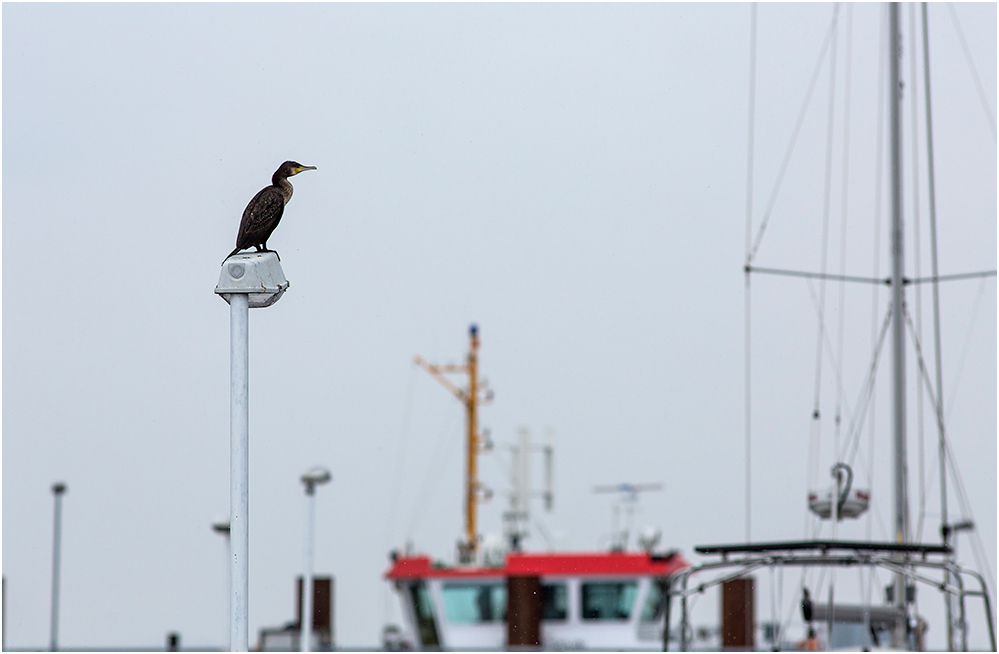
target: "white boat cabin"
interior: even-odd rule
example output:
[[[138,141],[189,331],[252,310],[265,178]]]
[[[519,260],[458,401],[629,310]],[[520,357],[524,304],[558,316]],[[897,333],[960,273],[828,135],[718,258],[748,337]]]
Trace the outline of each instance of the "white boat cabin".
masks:
[[[428,556],[399,556],[385,577],[394,583],[401,600],[406,626],[405,638],[417,649],[466,650],[470,649],[503,650],[508,644],[508,626],[506,620],[508,583],[511,578],[537,578],[541,584],[540,647],[547,650],[576,650],[597,648],[662,650],[664,580],[689,565],[679,554],[657,555],[646,553],[605,552],[597,553],[515,553],[508,553],[501,567],[450,567],[434,563]]]

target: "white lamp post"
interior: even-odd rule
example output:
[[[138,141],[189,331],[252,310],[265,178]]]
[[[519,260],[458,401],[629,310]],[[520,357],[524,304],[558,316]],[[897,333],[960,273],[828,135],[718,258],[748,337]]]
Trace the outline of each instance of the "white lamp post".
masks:
[[[230,500],[230,647],[232,651],[248,651],[248,332],[248,308],[266,307],[275,303],[289,286],[274,252],[255,252],[230,256],[223,262],[218,285],[214,291],[230,303],[231,349],[231,421],[230,434],[231,454],[230,469],[231,477]]]
[[[324,468],[317,466],[312,468],[302,475],[301,480],[305,486],[307,505],[306,536],[305,543],[305,573],[303,577],[303,605],[301,617],[300,646],[300,652],[310,652],[313,620],[313,554],[315,501],[314,497],[315,486],[329,482],[332,477],[330,471]]]
[[[59,590],[60,562],[61,534],[61,502],[62,496],[66,491],[66,484],[57,481],[51,488],[55,499],[54,510],[53,555],[52,590],[50,633],[50,651],[58,651],[57,646]]]

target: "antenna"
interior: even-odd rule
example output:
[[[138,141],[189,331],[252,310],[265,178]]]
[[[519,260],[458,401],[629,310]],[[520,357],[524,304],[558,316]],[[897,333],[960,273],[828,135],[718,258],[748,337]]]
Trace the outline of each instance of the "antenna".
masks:
[[[545,471],[545,487],[544,496],[545,508],[548,512],[552,511],[554,494],[553,483],[553,466],[554,444],[554,432],[551,428],[547,428],[545,436],[545,444],[543,448]]]
[[[553,474],[554,434],[551,428],[546,429],[545,444],[540,446],[532,445],[529,428],[520,427],[517,434],[517,444],[510,446],[513,458],[511,469],[511,509],[503,514],[505,525],[505,533],[511,550],[518,552],[521,548],[521,541],[529,535],[530,513],[530,498],[540,496],[544,501],[546,511],[551,512],[553,504]],[[530,459],[532,452],[541,452],[544,457],[545,490],[539,493],[531,491]]]
[[[612,541],[611,550],[621,552],[627,549],[634,510],[640,492],[657,491],[662,490],[663,486],[661,483],[644,483],[634,484],[626,482],[614,485],[604,485],[594,487],[594,492],[599,494],[608,493],[618,493],[619,497],[613,506],[612,531]],[[626,508],[626,519],[627,523],[624,529],[619,529],[620,509],[623,504]]]
[[[478,406],[482,403],[489,404],[492,400],[493,394],[485,380],[480,384],[478,378],[477,353],[479,345],[478,328],[474,323],[469,327],[470,346],[465,365],[440,365],[431,364],[418,355],[414,357],[414,362],[428,372],[440,383],[451,392],[466,406],[466,455],[465,526],[464,540],[459,543],[459,561],[467,564],[474,560],[478,544],[477,525],[477,503],[484,500],[480,496],[487,498],[492,495],[477,479],[477,457],[479,453],[481,437],[478,430]],[[454,384],[445,374],[467,374],[469,381],[468,387],[463,389]],[[486,433],[485,451],[491,450],[491,444]]]

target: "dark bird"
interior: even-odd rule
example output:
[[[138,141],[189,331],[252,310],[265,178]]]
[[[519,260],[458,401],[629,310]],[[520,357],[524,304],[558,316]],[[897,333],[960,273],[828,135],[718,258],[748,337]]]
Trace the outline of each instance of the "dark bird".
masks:
[[[315,170],[316,166],[305,166],[293,161],[285,161],[272,176],[272,184],[259,191],[248,204],[243,213],[236,241],[236,247],[226,258],[230,257],[241,250],[256,247],[258,252],[277,252],[267,249],[266,242],[281,220],[285,206],[292,197],[293,187],[287,178],[307,170]]]

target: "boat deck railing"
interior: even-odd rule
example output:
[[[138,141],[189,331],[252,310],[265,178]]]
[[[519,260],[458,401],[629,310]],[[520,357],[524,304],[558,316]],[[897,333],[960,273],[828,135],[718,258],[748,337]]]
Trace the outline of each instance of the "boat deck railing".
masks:
[[[757,569],[786,566],[863,566],[878,567],[916,582],[926,584],[956,599],[959,624],[966,625],[965,597],[982,597],[992,650],[996,651],[996,639],[991,606],[984,578],[975,571],[961,567],[950,558],[951,550],[948,546],[929,544],[904,544],[856,541],[828,541],[797,541],[698,546],[693,549],[701,555],[720,555],[722,559],[687,568],[671,576],[668,583],[665,607],[665,634],[669,633],[671,599],[677,597],[680,601],[680,649],[687,652],[690,631],[687,598],[728,581],[743,577]],[[935,569],[949,572],[948,578],[954,583],[948,583],[927,577],[919,569]],[[715,571],[720,573],[709,580],[690,587],[691,576]],[[965,576],[978,581],[978,590],[965,588]],[[967,629],[962,628],[962,651],[968,651]],[[664,651],[668,645],[668,638],[664,638]]]

